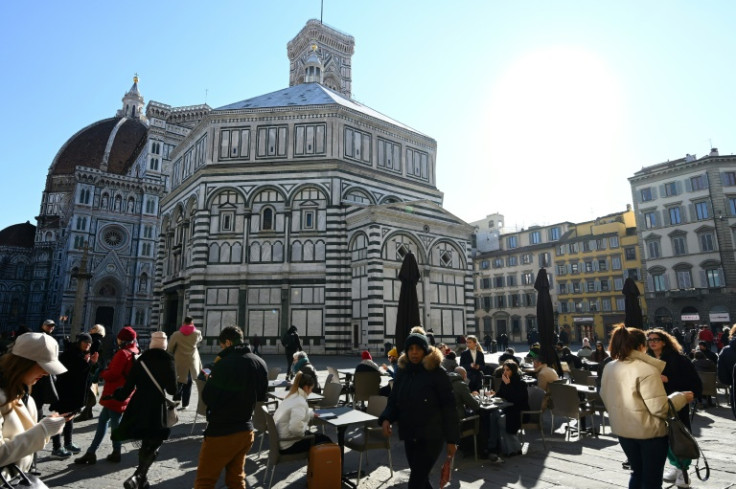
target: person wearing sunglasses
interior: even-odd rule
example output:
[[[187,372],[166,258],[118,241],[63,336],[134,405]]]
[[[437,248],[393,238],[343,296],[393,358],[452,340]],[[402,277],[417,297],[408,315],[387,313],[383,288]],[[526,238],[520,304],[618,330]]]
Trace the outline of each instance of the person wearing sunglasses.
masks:
[[[692,362],[683,354],[681,346],[675,337],[661,329],[652,329],[647,332],[647,354],[665,362],[665,366],[661,376],[667,394],[680,391],[692,391],[696,399],[702,396],[702,382]],[[669,466],[664,471],[663,481],[674,482],[678,488],[689,488],[689,481],[687,476],[690,460],[678,460],[668,451]],[[678,416],[686,427],[691,430],[689,411],[689,404],[685,404],[678,412]]]

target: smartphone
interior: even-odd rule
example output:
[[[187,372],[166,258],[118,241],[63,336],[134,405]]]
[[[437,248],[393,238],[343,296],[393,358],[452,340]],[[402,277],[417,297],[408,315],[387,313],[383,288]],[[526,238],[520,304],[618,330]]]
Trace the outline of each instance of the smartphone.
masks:
[[[208,377],[211,373],[211,369],[207,368],[203,368],[202,370]]]

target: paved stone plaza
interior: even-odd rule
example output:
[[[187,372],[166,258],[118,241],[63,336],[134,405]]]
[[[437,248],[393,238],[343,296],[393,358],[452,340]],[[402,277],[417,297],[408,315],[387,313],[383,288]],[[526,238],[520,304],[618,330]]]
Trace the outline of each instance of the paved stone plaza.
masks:
[[[585,437],[580,441],[564,441],[564,426],[556,422],[557,432],[549,437],[550,420],[547,415],[545,423],[548,450],[544,449],[538,432],[532,431],[526,440],[531,443],[527,455],[509,458],[501,464],[489,464],[487,460],[474,461],[472,455],[464,457],[459,453],[449,488],[536,488],[573,488],[586,489],[628,487],[628,472],[620,467],[625,458],[615,438],[607,431],[598,438]],[[122,488],[123,481],[134,472],[137,461],[137,448],[132,442],[124,445],[122,463],[110,464],[105,458],[112,448],[108,437],[98,451],[98,463],[91,466],[74,465],[72,458],[62,461],[50,459],[51,443],[39,455],[39,467],[49,487],[84,489]],[[711,477],[707,482],[693,481],[692,488],[736,488],[736,423],[724,397],[719,395],[720,407],[698,412],[694,421],[694,431],[706,453],[711,467]],[[194,480],[204,420],[199,416],[193,430],[195,396],[189,409],[181,412],[179,425],[174,428],[171,439],[164,444],[149,474],[152,487],[167,489],[192,488]],[[395,476],[390,477],[387,453],[383,450],[369,451],[367,475],[361,481],[360,489],[405,488],[409,473],[402,445],[394,429],[392,454]],[[294,462],[277,466],[273,489],[306,488],[306,463]],[[256,457],[259,439],[255,443],[246,463],[247,484],[249,488],[263,487],[267,441],[260,458]],[[324,382],[327,365],[339,368],[355,366],[360,360],[357,356],[320,356],[311,358]],[[74,441],[85,450],[94,435],[96,423],[96,419],[75,425]],[[347,470],[357,470],[358,454],[347,452],[345,462]],[[283,355],[264,357],[270,366],[285,367]],[[439,464],[433,476],[438,481],[433,484],[438,488]],[[497,358],[497,354],[488,354],[487,361]],[[222,478],[216,487],[225,488]],[[327,431],[334,440],[336,435]]]

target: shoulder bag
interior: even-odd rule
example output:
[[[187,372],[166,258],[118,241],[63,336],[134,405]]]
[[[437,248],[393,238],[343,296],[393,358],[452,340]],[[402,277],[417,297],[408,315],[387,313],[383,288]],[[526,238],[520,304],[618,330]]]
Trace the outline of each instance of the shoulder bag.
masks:
[[[695,466],[696,474],[701,481],[706,481],[709,477],[710,473],[710,469],[705,455],[700,448],[696,440],[679,418],[676,410],[671,400],[668,400],[669,408],[668,414],[666,422],[668,429],[669,448],[673,455],[679,460],[687,459],[692,460],[698,460]],[[704,467],[700,468],[700,457],[703,461]],[[704,470],[704,475],[701,476],[700,470]]]
[[[146,372],[153,383],[163,396],[165,402],[163,405],[162,422],[166,427],[170,428],[178,423],[178,414],[176,410],[178,403],[169,399],[148,368],[143,361],[139,361],[141,365]]]
[[[15,489],[19,488],[28,489],[48,489],[48,487],[41,479],[34,475],[25,473],[15,464],[10,464],[0,468],[0,488],[5,489]],[[5,474],[6,471],[8,475]]]

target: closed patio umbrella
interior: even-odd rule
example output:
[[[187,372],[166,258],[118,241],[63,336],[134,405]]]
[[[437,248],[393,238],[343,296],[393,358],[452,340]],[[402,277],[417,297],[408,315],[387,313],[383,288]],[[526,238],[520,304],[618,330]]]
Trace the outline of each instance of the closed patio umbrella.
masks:
[[[555,336],[554,327],[554,311],[549,290],[549,282],[545,268],[541,268],[538,273],[534,287],[538,291],[537,304],[537,320],[540,339],[541,352],[548,365],[556,370],[562,376],[562,370],[554,346],[554,340]]]
[[[625,280],[625,282],[622,290],[625,300],[625,326],[630,327],[643,328],[643,315],[639,300],[640,292],[634,280],[630,277]]]
[[[399,274],[401,285],[396,322],[395,341],[396,347],[399,352],[403,351],[404,343],[412,327],[417,326],[421,324],[420,319],[418,297],[416,287],[420,277],[418,266],[414,255],[409,251],[404,257]]]

